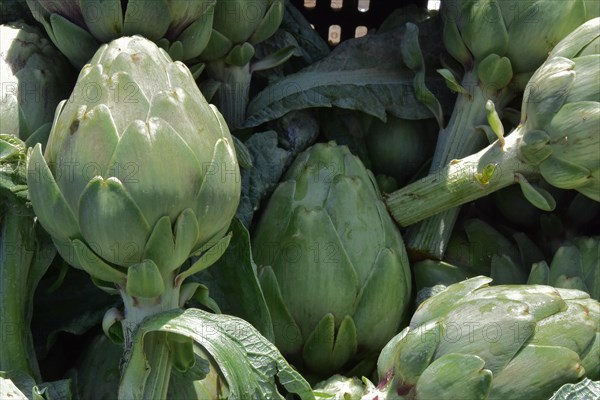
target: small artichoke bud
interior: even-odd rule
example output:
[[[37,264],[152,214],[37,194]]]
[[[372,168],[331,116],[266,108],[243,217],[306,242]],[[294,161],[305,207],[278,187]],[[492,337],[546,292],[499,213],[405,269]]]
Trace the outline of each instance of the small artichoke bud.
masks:
[[[477,69],[478,75],[480,80],[485,87],[496,91],[501,89],[508,85],[513,76],[511,62],[509,58],[505,57],[501,57],[496,54],[491,54],[482,60]]]

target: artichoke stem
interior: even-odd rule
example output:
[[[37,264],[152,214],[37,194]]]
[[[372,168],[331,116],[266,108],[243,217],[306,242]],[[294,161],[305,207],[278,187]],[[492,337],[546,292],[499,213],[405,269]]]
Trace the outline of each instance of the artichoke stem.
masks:
[[[475,70],[465,73],[460,85],[467,90],[467,94],[459,94],[448,125],[440,130],[429,174],[433,177],[439,176],[447,165],[453,160],[468,156],[484,147],[487,139],[484,133],[478,131],[477,127],[487,123],[486,102],[491,99],[498,109],[502,110],[515,95],[514,91],[507,88],[499,90],[493,87],[486,87],[479,81]],[[459,212],[461,208],[450,208],[445,211],[437,214],[408,229],[405,238],[407,249],[413,258],[429,258],[442,259]]]
[[[27,215],[23,215],[7,206],[0,217],[0,351],[0,371],[19,370],[31,376],[36,382],[40,382],[41,377],[34,349],[33,340],[30,329],[32,310],[32,299],[35,287],[30,285],[35,245],[35,235],[33,218]]]
[[[391,194],[387,200],[389,210],[398,223],[403,226],[407,226],[443,211],[477,199],[517,182],[520,174],[526,177],[539,175],[538,168],[524,163],[518,158],[518,146],[521,140],[520,127],[507,137],[503,147],[499,140],[477,153],[463,159],[451,161],[446,167],[435,174],[431,174]]]
[[[131,348],[134,343],[137,328],[145,318],[162,312],[179,308],[179,295],[180,287],[174,285],[174,279],[170,279],[171,284],[166,285],[165,291],[160,297],[151,299],[141,298],[134,298],[127,294],[124,289],[120,291],[124,302],[125,317],[123,321],[124,345],[124,354],[121,366],[126,365]],[[144,389],[143,399],[166,399],[172,366],[170,353],[165,335],[161,333],[148,333],[144,338],[144,351],[150,370]],[[121,382],[121,386],[130,384],[127,382]],[[132,381],[131,385],[137,383]]]
[[[215,94],[212,103],[216,106],[223,116],[229,128],[233,130],[241,126],[246,117],[246,111],[249,100],[249,95],[251,76],[249,64],[242,66],[230,65],[221,60],[208,64],[207,69],[210,76],[220,82],[219,90]]]

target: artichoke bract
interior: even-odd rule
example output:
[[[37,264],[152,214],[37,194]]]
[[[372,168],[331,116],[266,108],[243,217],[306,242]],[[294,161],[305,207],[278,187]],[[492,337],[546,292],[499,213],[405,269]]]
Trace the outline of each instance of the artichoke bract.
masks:
[[[39,145],[34,148],[28,162],[28,182],[31,201],[38,219],[51,236],[61,255],[68,263],[89,273],[97,285],[108,291],[118,290],[124,299],[127,320],[135,324],[145,316],[159,311],[178,307],[181,284],[185,277],[209,265],[224,252],[229,237],[226,233],[238,205],[240,194],[239,170],[229,131],[218,110],[204,99],[187,67],[181,62],[173,62],[165,51],[141,36],[124,37],[102,46],[81,72],[70,98],[59,104],[44,156]],[[180,273],[180,268],[190,256],[202,252],[202,257],[188,269]]]
[[[563,384],[576,382],[585,377],[596,380],[600,377],[600,304],[584,292],[572,289],[559,289],[542,285],[508,285],[488,286],[490,278],[479,276],[450,286],[422,303],[413,316],[409,326],[391,340],[382,351],[378,361],[379,386],[362,399],[465,399],[547,399]]]
[[[12,22],[0,25],[0,133],[14,135],[31,145],[40,141],[45,142],[50,129],[56,107],[61,100],[68,96],[69,92],[72,88],[71,67],[63,56],[53,45],[37,28],[21,22]]]
[[[385,209],[372,174],[346,147],[331,142],[316,144],[298,156],[268,202],[254,232],[252,245],[255,262],[260,266],[259,277],[273,321],[276,344],[281,352],[316,374],[331,374],[359,360],[374,356],[398,330],[408,305],[411,292],[411,279],[408,261],[401,235]]]
[[[562,189],[574,189],[595,201],[600,201],[600,105],[600,56],[598,44],[600,37],[600,18],[595,18],[582,25],[564,39],[554,48],[546,62],[536,71],[527,85],[522,102],[521,123],[505,138],[501,138],[479,152],[459,160],[454,160],[436,174],[421,179],[391,194],[386,202],[399,225],[407,226],[447,209],[477,199],[509,185],[519,183],[526,199],[539,208],[550,212],[555,206],[555,201],[547,191],[533,186],[528,180],[541,178],[553,186]]]
[[[215,0],[167,0],[163,1],[149,0],[106,0],[102,1],[70,0],[65,1],[45,0],[26,0],[35,19],[43,25],[49,37],[74,66],[80,68],[90,60],[101,44],[109,42],[122,36],[141,35],[153,41],[166,50],[173,59],[186,61],[199,56],[208,43],[211,33]]]

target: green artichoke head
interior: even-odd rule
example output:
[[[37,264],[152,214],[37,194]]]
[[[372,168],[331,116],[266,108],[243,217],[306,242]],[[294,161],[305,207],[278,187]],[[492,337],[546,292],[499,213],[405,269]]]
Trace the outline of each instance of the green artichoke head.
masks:
[[[466,70],[477,69],[479,78],[487,85],[493,85],[499,89],[507,84],[515,77],[524,76],[518,81],[525,81],[544,62],[550,50],[563,38],[587,20],[600,16],[598,7],[592,1],[576,0],[557,1],[553,0],[478,0],[470,1],[451,0],[442,2],[440,13],[444,21],[444,42],[447,50],[455,59],[462,63]]]
[[[540,285],[509,285],[487,286],[491,279],[479,276],[452,285],[422,303],[414,314],[408,327],[390,341],[382,351],[378,361],[378,373],[381,380],[377,390],[395,399],[547,399],[563,384],[576,382],[585,376],[597,380],[600,373],[600,352],[599,303],[589,297],[587,293],[571,289],[561,289]]]
[[[284,0],[217,0],[214,12],[213,30],[208,45],[201,58],[208,61],[225,58],[227,63],[241,66],[246,65],[254,55],[254,46],[273,35],[277,30],[282,22],[284,11]]]
[[[0,133],[15,135],[25,141],[41,127],[44,132],[40,131],[32,138],[30,142],[44,141],[50,127],[56,107],[61,100],[67,96],[72,87],[71,76],[72,70],[65,59],[52,44],[37,28],[21,22],[14,22],[0,25]]]
[[[125,35],[141,35],[155,42],[167,51],[172,59],[186,61],[196,57],[203,51],[207,44],[211,33],[215,0],[167,0],[163,1],[149,0],[106,0],[102,1],[72,0],[63,1],[45,0],[26,0],[35,19],[43,25],[52,41],[76,67],[81,67],[89,61],[101,44],[106,43]]]
[[[240,194],[240,175],[229,130],[216,108],[207,103],[184,64],[172,61],[166,52],[142,36],[122,37],[102,46],[81,72],[70,98],[59,105],[44,156],[39,145],[35,147],[28,161],[28,184],[32,204],[41,223],[51,235],[61,254],[71,265],[84,269],[103,287],[130,287],[135,295],[152,298],[161,293],[161,287],[173,285],[173,275],[190,255],[200,252],[223,238],[238,205]],[[133,288],[136,282],[150,282],[144,290]]]
[[[434,136],[433,131],[437,135],[438,126],[432,119],[424,120],[409,120],[399,118],[389,115],[385,123],[375,118],[369,127],[366,139],[366,146],[373,173],[377,174],[384,174],[394,178],[399,185],[403,185],[418,172],[432,155],[433,150]]]
[[[534,74],[526,87],[522,104],[521,122],[523,133],[522,143],[519,149],[521,158],[531,164],[538,165],[542,176],[547,182],[559,188],[576,190],[596,201],[600,201],[600,162],[598,150],[600,146],[600,83],[600,46],[600,18],[596,18],[583,24],[559,43],[550,55],[548,59]]]
[[[408,261],[401,235],[387,212],[378,192],[374,177],[346,147],[331,142],[316,144],[298,156],[273,194],[254,232],[252,246],[255,260],[260,267],[260,279],[274,323],[276,344],[284,354],[302,361],[308,369],[318,374],[329,374],[337,372],[358,358],[376,354],[399,328],[410,299],[411,279]]]

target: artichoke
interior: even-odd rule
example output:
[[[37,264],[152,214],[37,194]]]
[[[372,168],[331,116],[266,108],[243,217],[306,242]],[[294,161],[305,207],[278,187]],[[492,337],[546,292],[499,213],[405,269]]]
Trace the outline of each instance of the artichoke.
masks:
[[[541,284],[550,285],[556,287],[578,289],[589,293],[593,299],[600,301],[600,272],[599,268],[600,262],[600,236],[594,237],[577,237],[564,244],[555,253],[549,266],[545,261],[541,261],[533,265],[527,283],[532,284]]]
[[[282,353],[303,364],[313,373],[327,375],[375,355],[398,330],[408,306],[411,292],[411,279],[408,261],[401,235],[386,211],[372,175],[346,147],[330,142],[316,144],[298,156],[272,195],[254,231],[252,246],[255,262],[260,266],[259,277],[273,321],[276,344]]]
[[[564,384],[577,382],[585,376],[593,380],[600,376],[600,304],[581,291],[570,289],[559,289],[541,285],[510,285],[488,286],[490,278],[479,276],[450,286],[422,303],[413,316],[409,326],[390,341],[382,351],[378,361],[379,386],[363,399],[488,399],[547,399]]]
[[[461,160],[454,160],[436,174],[421,179],[391,194],[387,201],[391,212],[400,225],[407,226],[442,211],[476,199],[512,184],[519,183],[526,198],[533,204],[546,211],[554,209],[555,201],[548,192],[531,184],[529,180],[542,178],[551,185],[563,189],[574,189],[595,201],[600,201],[600,122],[600,56],[598,45],[600,38],[600,18],[596,18],[585,23],[557,45],[545,63],[535,72],[527,86],[522,103],[521,122],[506,138],[501,137],[485,149]]]
[[[366,143],[369,158],[373,173],[378,175],[382,174],[394,178],[398,185],[402,186],[420,170],[431,157],[434,137],[431,127],[433,120],[408,120],[394,117],[389,115],[386,122],[374,119],[367,132]]]
[[[66,97],[72,88],[71,69],[65,58],[59,53],[49,40],[45,38],[37,28],[21,22],[12,22],[0,26],[0,133],[13,134],[31,145],[37,142],[45,142],[50,129],[56,107],[61,100]]]
[[[184,64],[172,61],[166,52],[141,36],[121,38],[102,46],[81,72],[71,97],[59,104],[44,156],[39,145],[34,148],[28,162],[28,182],[30,199],[38,219],[51,236],[60,254],[68,263],[89,273],[98,286],[110,292],[119,291],[125,303],[126,322],[135,326],[147,315],[179,306],[182,281],[191,274],[211,264],[225,249],[229,237],[225,235],[238,205],[240,194],[240,177],[230,133],[218,110],[207,103]],[[204,252],[201,258],[188,269],[178,273],[189,256]]]
[[[249,100],[249,91],[252,72],[273,67],[287,60],[292,54],[288,51],[279,52],[270,56],[266,62],[250,64],[255,54],[255,46],[275,33],[283,20],[284,8],[284,0],[216,0],[214,16],[213,30],[206,48],[199,58],[206,62],[206,69],[209,81],[217,84],[217,89],[212,100],[222,113],[229,126],[233,129],[239,127],[245,119],[247,104]]]
[[[485,137],[480,130],[486,126],[486,103],[491,100],[500,112],[507,106],[510,101],[522,93],[525,85],[535,70],[544,62],[548,54],[557,43],[586,21],[600,16],[600,10],[595,1],[573,0],[558,1],[554,0],[448,0],[441,2],[440,13],[444,22],[444,45],[449,54],[461,64],[463,71],[443,71],[459,93],[448,125],[440,131],[429,173],[436,176],[454,159],[465,157],[485,147]],[[454,207],[438,214],[409,229],[405,236],[408,249],[438,259],[442,259],[460,208]],[[456,76],[462,76],[460,83],[456,80]]]
[[[63,1],[45,0],[26,0],[35,19],[43,25],[48,35],[55,45],[70,61],[75,67],[80,68],[89,61],[102,44],[126,35],[141,35],[155,42],[169,53],[172,59],[186,61],[196,57],[205,49],[211,33],[215,0],[190,1],[186,0],[167,0],[163,1],[149,0],[106,0],[102,1],[72,0]]]

